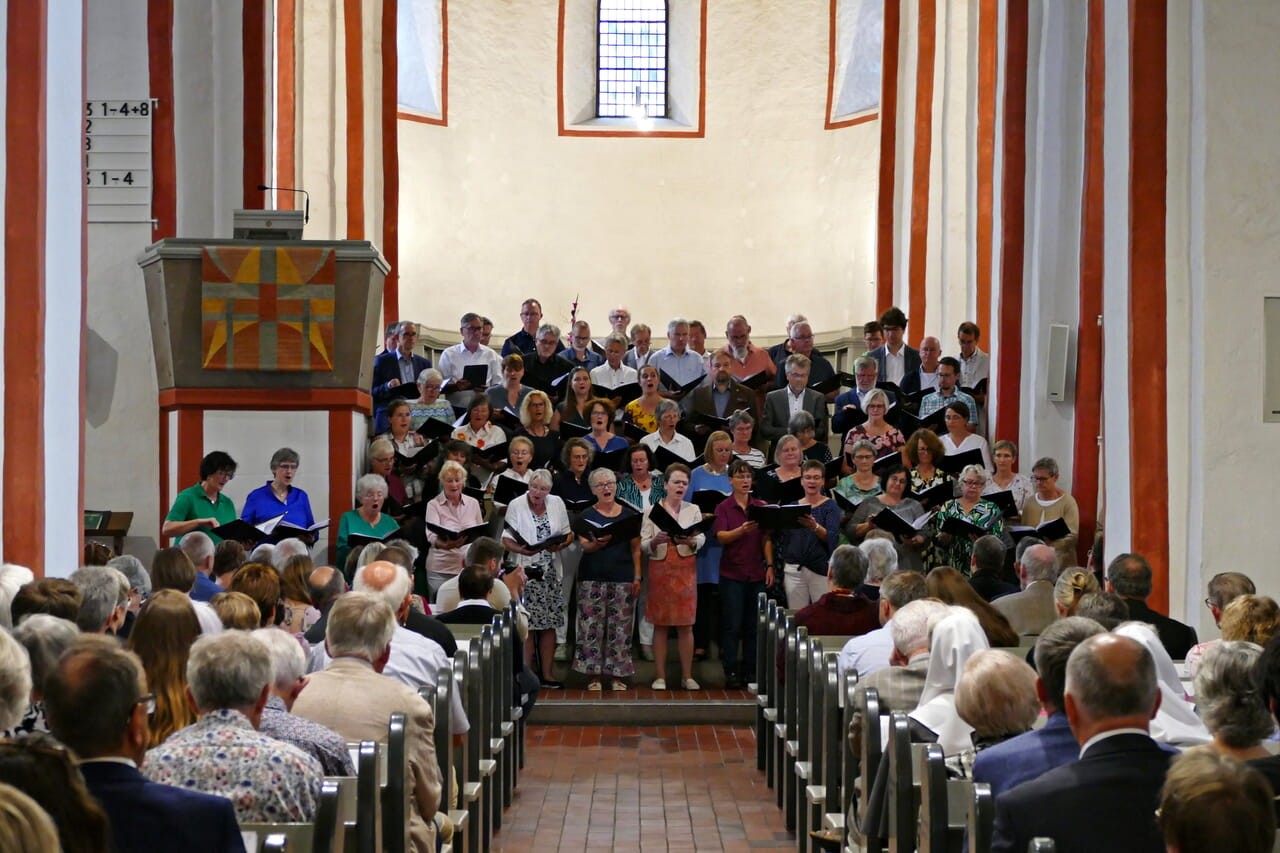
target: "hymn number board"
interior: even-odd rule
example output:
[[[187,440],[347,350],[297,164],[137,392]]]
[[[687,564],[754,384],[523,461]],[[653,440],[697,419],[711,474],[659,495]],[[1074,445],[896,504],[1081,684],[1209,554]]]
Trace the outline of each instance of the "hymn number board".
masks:
[[[118,100],[91,100],[85,102],[84,126],[85,184],[87,189],[88,221],[100,223],[136,223],[152,221],[152,118],[156,103],[151,98]]]

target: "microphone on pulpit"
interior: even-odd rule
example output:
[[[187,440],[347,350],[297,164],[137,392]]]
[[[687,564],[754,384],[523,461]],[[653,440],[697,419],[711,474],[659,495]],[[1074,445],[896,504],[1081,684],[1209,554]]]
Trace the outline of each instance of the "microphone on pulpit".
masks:
[[[256,188],[260,191],[272,190],[277,191],[300,193],[304,194],[304,225],[309,222],[309,195],[306,190],[289,188],[275,187],[259,184]]]

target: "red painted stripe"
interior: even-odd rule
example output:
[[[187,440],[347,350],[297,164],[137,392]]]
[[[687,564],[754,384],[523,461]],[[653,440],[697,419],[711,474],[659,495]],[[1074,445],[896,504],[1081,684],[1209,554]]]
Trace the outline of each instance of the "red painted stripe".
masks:
[[[365,240],[364,177],[364,128],[363,29],[361,0],[344,0],[343,6],[345,38],[347,161],[346,176],[347,239]]]
[[[1129,222],[1130,278],[1129,317],[1130,447],[1144,449],[1131,455],[1131,551],[1144,555],[1154,569],[1151,606],[1163,610],[1168,607],[1169,523],[1168,483],[1163,466],[1149,464],[1152,459],[1168,459],[1167,413],[1166,284],[1166,96],[1167,9],[1164,0],[1130,0],[1130,103]]]
[[[994,166],[998,49],[998,6],[996,0],[980,0],[978,32],[977,148],[976,185],[976,322],[981,330],[990,334],[992,277],[994,192]]]
[[[1027,54],[1028,46],[1028,0],[1008,0],[1006,12],[1005,82],[1001,216],[1001,283],[998,322],[996,437],[1015,439],[1019,434],[1022,331],[1025,206]]]
[[[383,316],[387,321],[399,317],[398,298],[398,206],[399,202],[398,161],[398,92],[396,43],[397,21],[397,7],[395,2],[384,2],[382,8],[382,128],[383,220],[382,251],[391,269],[384,280],[383,297]]]
[[[47,10],[46,0],[29,0],[7,4],[6,65],[5,223],[4,292],[5,320],[4,352],[3,547],[5,561],[26,565],[39,576],[45,575],[44,450],[43,418],[45,293],[46,287],[44,263],[47,219],[45,129],[46,110]]]
[[[174,15],[173,0],[148,0],[148,57],[150,93],[156,104],[152,120],[152,156],[154,175],[152,202],[153,217],[158,221],[151,236],[156,240],[176,236],[176,215],[177,181],[174,121],[173,55],[172,48]]]
[[[1091,545],[1096,528],[1100,467],[1098,437],[1101,431],[1103,335],[1095,319],[1102,315],[1104,258],[1104,105],[1105,79],[1104,0],[1089,0],[1086,56],[1084,166],[1080,258],[1079,324],[1075,391],[1072,493],[1079,507],[1080,527],[1077,559],[1084,565],[1084,556]]]
[[[877,218],[877,276],[876,307],[878,315],[895,304],[894,279],[895,218],[894,214],[896,159],[897,82],[899,55],[900,0],[884,0],[882,87],[880,114],[880,165],[878,183]]]
[[[265,0],[242,0],[243,130],[243,204],[246,209],[258,209],[267,207],[267,191],[258,190],[257,185],[270,183],[267,167],[266,97],[267,75],[265,47],[267,10]]]
[[[275,186],[294,187],[296,162],[295,144],[296,118],[296,10],[293,0],[287,0],[277,5],[276,20],[276,167],[273,181]],[[295,209],[295,193],[279,193],[274,205],[280,209]]]
[[[329,510],[331,518],[340,518],[342,514],[353,508],[354,481],[353,452],[354,431],[352,413],[348,411],[332,410],[329,415],[329,433],[328,437],[329,459]],[[329,536],[328,558],[331,563],[336,557],[337,536]]]
[[[908,317],[916,317],[916,323],[908,327],[908,339],[917,346],[925,334],[927,242],[928,236],[934,77],[936,46],[936,0],[919,0],[919,15],[917,39],[917,54],[912,192],[910,216],[910,237],[908,267],[909,304]]]
[[[177,467],[177,491],[179,492],[199,482],[199,467],[204,454],[204,437],[203,432],[204,412],[199,409],[178,409],[176,421]],[[165,505],[162,509],[162,516],[167,513],[169,506]]]
[[[169,455],[170,440],[169,411],[161,408],[158,415],[159,431],[158,453],[159,457],[160,496],[159,505],[161,524],[171,505],[172,498],[170,494],[169,479],[170,474]],[[168,543],[167,537],[159,537],[160,547],[167,547]]]

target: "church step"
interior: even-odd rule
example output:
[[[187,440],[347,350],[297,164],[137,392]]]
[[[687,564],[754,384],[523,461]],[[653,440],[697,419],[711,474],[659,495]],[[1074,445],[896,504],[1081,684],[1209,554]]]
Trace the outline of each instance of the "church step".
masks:
[[[580,691],[567,691],[572,697],[559,698],[553,695],[559,691],[546,691],[541,695],[530,716],[530,725],[604,725],[617,726],[706,725],[752,725],[755,721],[755,703],[750,699],[695,698],[702,692],[678,691],[635,691],[652,697],[667,694],[670,698],[616,698],[631,694],[610,694],[607,690],[601,694],[590,694],[589,698],[576,698],[582,695]]]

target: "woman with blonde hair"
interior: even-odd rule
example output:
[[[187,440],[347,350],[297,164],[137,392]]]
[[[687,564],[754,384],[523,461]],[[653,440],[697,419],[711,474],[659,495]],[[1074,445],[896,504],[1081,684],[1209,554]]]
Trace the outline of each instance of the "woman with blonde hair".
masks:
[[[1056,582],[1054,591],[1055,607],[1059,617],[1065,617],[1074,615],[1084,595],[1102,592],[1095,575],[1079,568],[1062,571]]]
[[[1280,626],[1280,606],[1270,597],[1246,594],[1236,597],[1223,611],[1219,626],[1223,640],[1235,640],[1255,643],[1264,647]]]
[[[139,656],[146,674],[148,689],[155,695],[156,709],[151,718],[148,748],[159,745],[173,733],[195,722],[196,716],[187,699],[186,669],[190,646],[200,634],[200,626],[192,605],[187,596],[175,590],[165,589],[155,593],[141,609],[130,635],[127,648]]]

